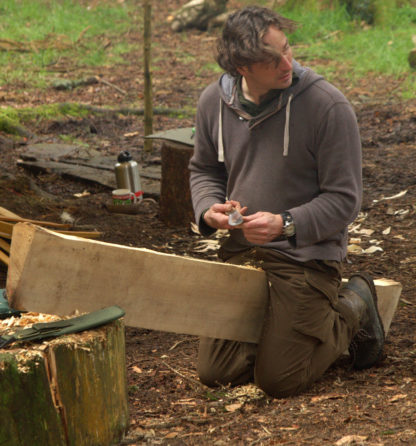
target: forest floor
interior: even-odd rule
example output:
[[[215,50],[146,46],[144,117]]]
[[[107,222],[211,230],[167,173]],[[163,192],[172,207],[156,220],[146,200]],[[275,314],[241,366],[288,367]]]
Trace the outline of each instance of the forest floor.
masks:
[[[128,393],[131,425],[123,444],[202,445],[381,445],[416,444],[416,294],[413,281],[416,274],[416,101],[403,102],[394,95],[398,80],[368,76],[359,87],[350,87],[340,68],[340,75],[333,83],[343,91],[355,107],[361,131],[363,147],[364,202],[350,241],[366,249],[377,245],[381,250],[349,254],[345,267],[345,277],[354,272],[366,270],[376,278],[390,278],[403,284],[401,299],[387,338],[383,362],[371,369],[358,372],[350,369],[347,358],[341,358],[306,393],[286,399],[272,399],[252,385],[233,388],[210,389],[199,383],[195,368],[198,341],[197,337],[126,327]],[[97,184],[81,182],[49,173],[34,174],[18,166],[17,162],[28,143],[60,143],[64,134],[114,159],[120,150],[127,150],[150,165],[161,164],[160,146],[155,142],[152,154],[143,156],[143,117],[108,113],[76,119],[44,120],[30,126],[32,137],[12,141],[7,135],[0,133],[0,157],[2,168],[0,179],[0,205],[24,217],[59,222],[64,211],[70,214],[79,225],[87,225],[103,232],[102,241],[211,260],[215,259],[216,249],[200,252],[201,236],[192,231],[190,224],[182,227],[168,227],[160,220],[158,200],[149,201],[138,215],[110,214],[105,205],[112,191]],[[178,0],[159,2],[153,13],[154,65],[154,106],[178,109],[194,107],[201,90],[218,76],[205,68],[213,62],[212,49],[217,30],[206,32],[191,30],[179,34],[171,31],[165,18],[182,3]],[[56,68],[58,76],[76,80],[90,74],[98,75],[109,82],[59,92],[52,87],[42,91],[33,91],[21,82],[0,87],[0,106],[24,107],[50,103],[74,102],[117,108],[143,102],[142,55],[138,52],[127,56],[125,65],[99,68],[93,74],[82,67],[66,66],[63,59]],[[193,119],[155,115],[154,130],[159,131],[195,125]],[[142,36],[131,33],[120,37],[139,41]],[[3,266],[0,272],[4,283],[6,271]],[[304,61],[300,62],[313,67],[315,61]],[[89,191],[79,199],[73,194]]]

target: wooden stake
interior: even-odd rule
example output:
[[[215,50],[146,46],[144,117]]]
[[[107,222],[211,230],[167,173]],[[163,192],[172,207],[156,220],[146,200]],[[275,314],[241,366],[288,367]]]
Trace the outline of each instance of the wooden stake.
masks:
[[[144,0],[144,97],[145,101],[144,114],[144,130],[145,136],[149,135],[153,133],[153,115],[152,92],[151,60],[151,0]],[[152,152],[152,139],[144,139],[144,152]]]

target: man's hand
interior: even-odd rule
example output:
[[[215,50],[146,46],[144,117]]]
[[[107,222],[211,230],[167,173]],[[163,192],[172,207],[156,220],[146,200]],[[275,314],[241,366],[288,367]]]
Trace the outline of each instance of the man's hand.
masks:
[[[233,229],[237,227],[228,225],[228,215],[235,207],[242,215],[248,209],[245,207],[241,208],[240,203],[236,201],[230,200],[223,204],[218,203],[211,206],[205,213],[203,218],[206,224],[213,228],[218,229]],[[242,226],[237,226],[239,229]]]
[[[282,235],[283,225],[283,221],[280,214],[273,214],[269,212],[257,212],[257,213],[244,217],[244,222],[241,228],[246,239],[251,243],[261,245],[269,242]]]

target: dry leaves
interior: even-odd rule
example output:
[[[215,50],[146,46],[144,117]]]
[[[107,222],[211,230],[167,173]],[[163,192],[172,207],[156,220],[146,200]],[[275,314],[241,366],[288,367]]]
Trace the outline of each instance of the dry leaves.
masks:
[[[389,399],[389,402],[392,403],[396,402],[403,399],[407,398],[407,394],[398,394]]]
[[[136,366],[134,366],[130,369],[135,373],[139,374],[143,373],[142,369]]]
[[[337,446],[341,446],[358,445],[362,445],[366,441],[368,437],[367,436],[353,435],[349,435],[343,437],[334,444]]]
[[[225,410],[228,412],[234,412],[242,408],[243,404],[244,403],[232,403],[234,404],[227,405],[225,406]]]
[[[329,393],[331,394],[319,395],[311,398],[310,402],[312,403],[316,403],[321,402],[327,400],[343,399],[347,396],[346,395],[333,393]]]
[[[391,200],[395,199],[400,198],[407,194],[408,191],[406,190],[404,190],[392,196],[384,197],[382,197],[378,200],[373,200],[373,203],[377,203],[381,201],[387,200]]]

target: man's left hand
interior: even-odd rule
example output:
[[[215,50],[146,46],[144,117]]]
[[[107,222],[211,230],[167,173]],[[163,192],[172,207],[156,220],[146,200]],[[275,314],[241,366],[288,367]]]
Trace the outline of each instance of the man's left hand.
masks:
[[[269,242],[282,235],[283,221],[280,214],[273,214],[269,212],[257,212],[257,213],[244,217],[244,222],[242,226],[240,226],[246,239],[251,243],[261,245]]]

